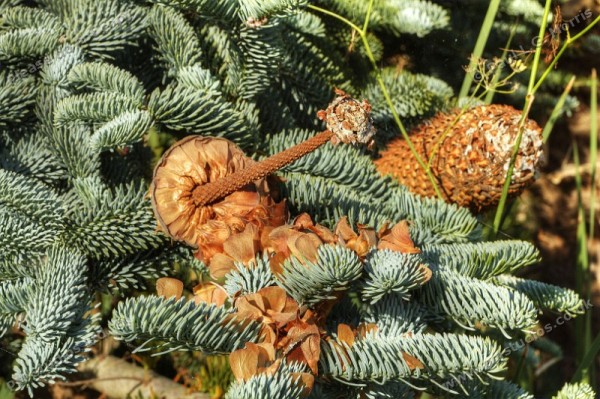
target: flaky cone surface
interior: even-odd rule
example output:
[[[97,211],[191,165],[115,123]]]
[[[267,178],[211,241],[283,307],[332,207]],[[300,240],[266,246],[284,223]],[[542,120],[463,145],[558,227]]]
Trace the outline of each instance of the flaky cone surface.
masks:
[[[486,105],[472,108],[459,117],[460,111],[439,114],[413,131],[410,138],[420,156],[427,163],[432,156],[431,169],[446,200],[471,209],[476,212],[495,206],[500,199],[504,182],[506,178],[514,143],[516,142],[521,112],[508,105]],[[424,171],[419,165],[403,138],[397,138],[389,143],[388,147],[375,162],[380,173],[392,175],[416,194],[432,197],[436,195],[432,185]],[[509,196],[516,196],[533,182],[542,157],[542,136],[540,128],[534,120],[526,120],[525,126],[511,181]],[[436,143],[439,147],[434,155]]]
[[[197,136],[189,136],[173,145],[163,156],[154,171],[153,182],[150,191],[154,212],[161,228],[174,239],[198,248],[197,256],[208,263],[213,255],[223,251],[223,243],[232,235],[244,231],[247,224],[252,224],[261,229],[266,225],[276,226],[284,223],[286,219],[284,203],[276,204],[270,196],[268,186],[265,180],[257,180],[246,185],[239,190],[209,205],[200,205],[194,198],[193,192],[207,183],[214,182],[245,168],[254,162],[250,159],[233,143],[225,139]]]

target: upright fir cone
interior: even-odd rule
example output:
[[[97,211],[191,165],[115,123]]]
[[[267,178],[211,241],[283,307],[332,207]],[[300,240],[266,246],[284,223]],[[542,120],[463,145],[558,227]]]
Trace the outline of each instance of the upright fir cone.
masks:
[[[267,226],[274,227],[284,224],[288,218],[284,203],[277,204],[271,197],[269,187],[264,178],[286,165],[313,151],[327,142],[362,143],[371,145],[375,131],[370,116],[371,108],[367,101],[359,102],[340,90],[336,90],[337,96],[325,111],[319,111],[318,117],[327,122],[327,130],[295,146],[259,162],[251,160],[233,143],[225,139],[196,136],[190,136],[174,144],[163,156],[155,169],[150,193],[155,214],[161,228],[174,239],[198,248],[197,257],[209,264],[214,256],[220,265],[215,267],[219,275],[228,269],[233,260],[246,261],[251,250],[257,250],[263,228]]]
[[[518,129],[521,112],[508,105],[488,105],[475,107],[467,111],[456,121],[460,111],[456,110],[450,113],[439,113],[432,119],[417,127],[411,135],[411,142],[426,164],[432,155],[431,169],[446,200],[471,209],[476,212],[495,206],[500,199]],[[420,167],[404,139],[398,138],[391,142],[375,163],[380,173],[392,175],[416,194],[432,197],[436,195],[433,187],[424,170]],[[534,181],[542,156],[542,139],[541,130],[535,121],[528,119],[525,124],[522,140],[516,160],[509,191],[509,196],[517,196],[530,184]]]

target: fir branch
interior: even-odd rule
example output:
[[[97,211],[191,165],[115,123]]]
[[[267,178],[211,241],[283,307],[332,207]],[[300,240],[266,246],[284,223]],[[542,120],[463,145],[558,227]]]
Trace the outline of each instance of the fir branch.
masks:
[[[552,399],[595,399],[595,393],[589,385],[585,383],[580,383],[576,384],[566,384]]]
[[[37,268],[42,262],[42,258],[46,248],[51,242],[44,246],[43,245],[43,250],[33,251],[28,251],[22,248],[11,253],[3,250],[0,256],[0,278],[2,279],[9,280],[35,277]],[[2,234],[2,230],[0,227],[0,237]],[[9,240],[12,238],[7,234]],[[2,221],[2,217],[0,217],[0,221]]]
[[[116,53],[130,46],[134,45],[146,28],[147,20],[146,10],[129,2],[123,2],[116,0],[107,0],[102,2],[90,1],[80,1],[73,4],[69,13],[65,15],[63,21],[66,26],[66,36],[84,50],[88,55],[103,59],[112,59]]]
[[[239,21],[238,19],[239,7],[239,0],[223,0],[216,2],[209,0],[149,0],[149,2],[168,5],[177,9],[193,12],[205,19],[217,22],[224,25],[232,25]]]
[[[398,0],[383,0],[375,2],[370,17],[369,25],[372,29],[384,31],[397,36],[407,33],[422,37],[429,34],[432,30],[446,28],[449,24],[449,13],[440,6],[427,1],[417,0],[402,1]],[[321,0],[327,7],[335,10],[339,13],[350,18],[358,24],[362,24],[362,19],[367,13],[367,3],[359,0]]]
[[[27,303],[30,300],[29,295],[34,282],[33,278],[27,277],[10,280],[5,280],[0,282],[0,314],[6,315],[7,314],[16,314],[24,311]]]
[[[279,73],[278,86],[285,104],[289,109],[297,124],[304,127],[321,128],[315,122],[314,114],[325,104],[330,101],[332,96],[331,87],[336,87],[348,92],[354,92],[352,84],[348,78],[352,73],[347,65],[343,60],[341,52],[332,44],[329,35],[317,36],[318,30],[323,28],[313,26],[319,23],[324,25],[316,16],[306,13],[300,13],[291,18],[281,20],[285,34],[282,38],[285,54]]]
[[[276,280],[271,271],[269,257],[267,254],[256,256],[256,261],[248,266],[238,262],[235,263],[236,270],[232,271],[225,276],[225,282],[224,287],[228,294],[233,297],[240,295],[244,295],[254,293],[261,289],[275,284]]]
[[[523,294],[504,287],[496,286],[486,282],[463,276],[448,270],[434,269],[432,279],[423,287],[421,300],[435,312],[441,315],[448,315],[461,326],[471,330],[478,326],[497,328],[508,338],[508,331],[521,330],[526,330],[534,325],[537,319],[537,310],[532,301]]]
[[[16,318],[14,315],[10,314],[0,314],[0,338],[4,337],[9,330],[13,325],[15,322]]]
[[[86,286],[87,274],[86,259],[80,254],[59,246],[53,246],[48,253],[48,261],[41,269],[31,293],[25,310],[27,314],[27,321],[24,329],[28,335],[39,341],[51,342],[63,336],[73,325],[76,321],[88,308],[89,294]]]
[[[406,1],[396,0],[390,0],[387,2],[392,12],[383,14],[382,28],[398,35],[405,33],[410,33],[414,34],[418,37],[423,37],[434,30],[448,27],[449,23],[449,12],[440,6],[429,1],[417,0],[410,0]],[[410,14],[410,18],[406,17]]]
[[[299,376],[295,373],[305,372],[305,366],[298,363],[283,363],[279,367],[273,374],[261,373],[252,377],[246,381],[235,381],[228,389],[225,399],[244,399],[248,398],[259,399],[300,399],[306,397],[305,392],[305,387],[302,383],[298,381]]]
[[[431,271],[422,263],[422,257],[417,254],[404,254],[396,251],[388,250],[372,250],[367,256],[365,260],[365,275],[362,290],[362,297],[367,301],[373,303],[377,302],[387,295],[394,295],[399,297],[404,300],[409,300],[410,296],[409,291],[414,290],[425,284],[431,275]]]
[[[226,94],[238,97],[240,94],[240,84],[243,78],[244,70],[244,59],[241,50],[237,44],[235,33],[223,28],[217,24],[204,24],[198,31],[200,41],[207,66],[221,81],[223,86],[223,90]]]
[[[86,359],[86,354],[90,351],[90,347],[97,342],[100,331],[97,318],[89,318],[80,325],[80,329],[76,335],[53,339],[49,342],[41,340],[37,337],[27,337],[19,352],[19,356],[16,361],[12,378],[18,390],[27,389],[31,397],[33,397],[33,390],[58,380],[66,380],[65,374],[76,373],[77,365]]]
[[[411,193],[404,187],[400,186],[396,188],[392,188],[393,192],[390,201],[388,201],[388,206],[396,217],[396,220],[408,219],[413,223],[416,229],[425,229],[430,231],[435,235],[441,238],[441,241],[446,243],[457,242],[478,241],[481,236],[481,227],[475,217],[470,213],[468,209],[459,207],[454,204],[448,204],[440,200],[433,198],[422,198]],[[414,241],[416,245],[422,245],[427,242]]]
[[[44,224],[51,228],[58,228],[61,224],[61,217],[62,205],[56,192],[46,185],[37,180],[4,169],[0,169],[0,211],[4,212],[8,212],[25,217],[32,221]]]
[[[141,250],[147,250],[158,247],[164,242],[164,238],[154,233],[156,223],[151,211],[149,201],[141,201],[136,196],[140,191],[135,191],[126,195],[117,193],[104,195],[105,199],[113,198],[113,205],[107,210],[107,203],[97,203],[93,208],[80,210],[67,221],[67,228],[62,240],[69,243],[96,260],[117,256],[127,256]]]
[[[192,301],[186,301],[184,297],[178,301],[154,296],[130,298],[118,304],[109,323],[110,333],[117,338],[126,342],[143,341],[156,349],[163,349],[168,351],[179,350],[189,350],[202,351],[208,354],[225,353],[244,347],[246,342],[258,342],[260,325],[252,321],[238,319],[228,310],[211,304],[201,303],[197,305]],[[141,346],[138,351],[142,350]]]
[[[243,27],[240,31],[237,43],[242,53],[244,60],[244,72],[242,81],[240,83],[240,93],[243,98],[248,99],[253,98],[268,88],[269,84],[278,73],[284,54],[282,48],[282,43],[283,27],[278,23],[273,24],[269,22],[259,28]]]
[[[9,9],[12,7],[19,6],[19,2],[20,4],[22,1],[22,0],[0,0],[0,10],[5,11],[3,10]]]
[[[308,0],[247,0],[240,3],[239,17],[245,22],[262,20],[264,18],[271,18],[280,15],[288,16],[308,3]]]
[[[177,70],[177,81],[183,86],[198,90],[204,90],[216,94],[220,94],[221,82],[207,69],[205,69],[198,65],[194,65],[192,66],[185,66]]]
[[[524,20],[537,26],[544,13],[544,7],[540,3],[533,0],[508,0],[510,1],[500,3],[500,10],[510,15],[524,18]]]
[[[327,178],[290,172],[280,173],[284,179],[283,185],[285,189],[284,193],[290,204],[298,213],[305,212],[309,213],[315,221],[332,227],[342,217],[347,216],[349,220],[369,225],[377,228],[387,221],[392,219],[391,214],[386,214],[386,209],[384,204],[376,198],[364,196],[353,190],[331,181]]]
[[[362,270],[362,264],[354,252],[340,245],[320,245],[317,251],[317,261],[313,263],[305,259],[301,260],[291,257],[285,260],[282,266],[282,273],[275,276],[277,283],[286,290],[289,295],[302,305],[314,306],[320,302],[327,300],[335,299],[337,294],[348,289],[351,283],[360,277]]]
[[[525,295],[533,301],[537,307],[574,316],[581,314],[585,312],[584,304],[581,298],[575,291],[568,289],[537,281],[523,279],[508,275],[501,275],[493,279],[494,283],[513,289]]]
[[[363,320],[368,323],[373,323],[377,325],[377,330],[380,335],[386,337],[396,337],[411,333],[423,333],[427,327],[426,309],[418,303],[414,301],[410,302],[405,301],[396,296],[388,295],[369,307],[367,309]]]
[[[0,35],[0,60],[12,63],[22,62],[24,60],[32,60],[50,53],[58,44],[60,32],[56,30],[36,27],[37,28],[31,28],[14,30]]]
[[[53,149],[61,161],[72,178],[84,178],[98,175],[100,164],[100,160],[97,152],[91,147],[90,142],[91,130],[88,126],[68,124],[63,126],[52,129],[49,134]]]
[[[72,68],[67,76],[67,81],[79,90],[84,89],[90,89],[103,92],[110,92],[126,96],[138,106],[142,105],[144,99],[145,91],[141,82],[132,74],[128,71],[119,68],[107,63],[95,62],[78,64]]]
[[[45,85],[50,86],[57,90],[61,88],[65,90],[68,88],[69,83],[68,79],[69,73],[74,66],[83,62],[83,52],[81,48],[67,44],[60,47],[52,53],[44,64],[40,74],[42,81]],[[59,96],[59,99],[63,97],[65,96]]]
[[[168,271],[172,270],[175,266],[191,268],[198,271],[204,271],[205,266],[193,257],[190,249],[179,246],[164,246],[157,248],[138,252],[126,257],[107,259],[91,262],[90,273],[93,279],[91,286],[98,290],[104,290],[108,288],[112,290],[142,289],[146,287],[146,280],[166,275]]]
[[[61,24],[59,19],[54,15],[42,9],[38,8],[25,7],[21,6],[7,8],[2,14],[2,25],[7,28],[16,30],[23,29],[44,28],[57,31],[61,30]]]
[[[79,122],[79,121],[98,124],[107,122],[125,113],[137,110],[137,104],[128,97],[122,94],[105,92],[98,92],[71,96],[63,99],[57,104],[54,115],[54,119],[57,126],[63,126],[69,123]]]
[[[54,185],[68,176],[63,165],[56,158],[49,147],[51,144],[49,139],[42,135],[34,134],[30,134],[21,139],[13,145],[0,149],[0,168],[8,170],[17,174],[38,180],[47,185]]]
[[[32,390],[56,379],[65,379],[64,374],[75,372],[77,364],[84,360],[83,356],[96,341],[99,334],[98,315],[89,316],[91,298],[86,286],[87,271],[84,257],[64,247],[54,245],[48,252],[47,262],[42,264],[34,285],[30,289],[29,299],[25,311],[27,315],[25,329],[27,336],[16,361],[13,377],[18,389],[28,389],[31,396]]]
[[[511,273],[524,267],[538,263],[541,259],[539,252],[532,244],[522,241],[512,240],[508,241],[445,244],[439,245],[426,245],[422,248],[424,258],[429,262],[445,269],[451,269],[465,276],[486,280],[504,273]]]
[[[38,256],[43,254],[47,247],[51,245],[62,232],[61,227],[54,225],[46,225],[34,221],[22,215],[17,215],[13,213],[8,213],[4,210],[0,209],[0,248],[2,252],[2,258],[10,258],[18,256]],[[22,269],[12,265],[11,269]],[[5,269],[3,272],[13,273]]]
[[[148,104],[148,109],[157,121],[174,130],[184,130],[189,133],[212,134],[238,142],[240,141],[248,143],[251,134],[246,130],[242,117],[233,109],[232,105],[213,93],[197,90],[187,87],[176,85],[170,85],[162,90],[156,90],[151,94]]]
[[[25,122],[28,118],[32,105],[35,100],[36,91],[33,82],[33,78],[27,77],[22,79],[15,76],[14,73],[0,73],[0,127],[4,128],[16,125],[16,124]]]
[[[170,7],[154,6],[149,16],[149,34],[153,38],[157,45],[157,49],[165,63],[171,68],[178,70],[187,66],[192,66],[200,62],[202,53],[200,44],[193,28],[181,13]]]
[[[443,334],[417,334],[392,338],[387,338],[374,334],[355,342],[351,347],[341,342],[330,341],[322,343],[320,364],[323,374],[351,383],[372,381],[382,383],[393,380],[403,381],[412,378],[428,381],[442,380],[447,378],[474,377],[482,380],[497,378],[505,369],[505,363],[501,356],[501,348],[492,341],[486,338]],[[409,367],[401,353],[406,353],[416,358],[424,365],[423,369]]]
[[[72,91],[68,84],[67,77],[70,70],[76,65],[83,62],[83,51],[78,47],[70,45],[63,45],[49,56],[42,67],[40,74],[42,85],[39,90],[35,111],[36,115],[42,124],[45,135],[52,137],[51,132],[54,126],[54,112],[57,103],[64,98],[72,94]]]
[[[130,145],[141,140],[143,135],[153,126],[153,120],[151,116],[147,111],[140,110],[130,111],[122,114],[103,125],[94,132],[90,144],[93,149],[97,151],[101,151],[115,148]]]

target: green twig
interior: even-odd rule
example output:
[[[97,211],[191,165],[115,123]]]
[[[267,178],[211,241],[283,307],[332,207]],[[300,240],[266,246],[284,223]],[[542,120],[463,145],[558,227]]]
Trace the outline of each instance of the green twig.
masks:
[[[587,373],[591,366],[593,366],[593,362],[600,351],[600,334],[598,334],[591,345],[583,358],[579,364],[577,369],[572,379],[573,383],[581,382],[583,378],[584,373]]]
[[[502,63],[499,65],[505,65],[505,61],[511,44],[515,34],[516,33],[517,23],[515,23],[512,28],[508,39],[502,54],[501,59]],[[493,87],[497,84],[502,73],[502,69],[500,66],[495,72],[491,83],[491,87]],[[495,93],[499,91],[493,90],[489,90],[486,94],[485,101],[484,99],[485,104],[491,104]]]
[[[551,0],[546,0],[543,17],[540,26],[532,68],[530,75],[530,79],[524,107],[519,124],[519,129],[515,144],[514,144],[509,165],[500,200],[495,214],[493,226],[493,234],[496,235],[500,228],[511,182],[517,155],[519,150],[526,120],[534,100],[535,96],[535,91],[534,87],[541,53],[543,40],[545,32],[551,4]]]
[[[597,96],[598,88],[597,73],[596,69],[592,69],[591,79],[590,112],[591,119],[590,128],[590,162],[591,168],[590,172],[591,178],[591,187],[590,191],[591,195],[590,200],[589,231],[589,238],[593,240],[595,220],[596,183],[597,161],[598,139],[598,107]]]
[[[553,128],[556,121],[560,116],[562,112],[566,99],[567,95],[569,94],[573,87],[576,78],[574,74],[569,81],[563,92],[555,105],[549,119],[546,123],[542,132],[543,142],[546,143],[551,133]]]
[[[425,172],[433,187],[436,194],[439,198],[443,198],[438,186],[437,181],[430,170],[416,150],[393,104],[380,72],[376,61],[368,42],[366,28],[367,28],[374,0],[370,0],[366,18],[364,24],[365,30],[361,29],[355,24],[341,15],[311,4],[308,5],[309,8],[337,19],[342,22],[348,25],[358,33],[364,45],[367,56],[371,62],[373,68],[376,75],[376,79],[388,106],[397,125],[411,152],[419,165]]]
[[[534,93],[536,89],[534,88],[537,76],[538,69],[541,56],[541,52],[546,29],[547,25],[548,17],[550,12],[551,0],[546,0],[543,17],[541,22],[537,40],[533,63],[529,81],[528,89],[527,93],[530,94]],[[558,54],[557,56],[554,61],[558,58]]]
[[[541,24],[536,47],[524,109],[521,117],[517,139],[514,145],[509,167],[503,189],[502,193],[494,219],[493,234],[496,235],[501,225],[502,217],[506,203],[515,163],[518,152],[521,142],[524,126],[537,90],[552,70],[566,49],[574,42],[581,37],[600,21],[600,16],[593,21],[584,29],[572,38],[567,31],[568,37],[565,43],[543,73],[540,78],[536,81],[537,74],[546,24],[548,18],[551,0],[546,0],[543,19]]]
[[[582,183],[579,168],[576,169],[576,182],[578,201],[577,247],[578,251],[576,277],[578,291],[583,298],[589,300],[591,296],[588,277],[589,269],[589,257],[587,249],[588,239],[592,239],[594,234],[595,214],[595,184],[597,152],[598,129],[597,120],[597,74],[594,68],[591,73],[590,114],[591,118],[590,129],[590,157],[591,193],[589,205],[590,210],[589,221],[589,235],[586,236],[585,211],[582,196]],[[587,312],[582,320],[576,320],[577,341],[576,352],[579,365],[576,376],[579,381],[590,382],[595,378],[594,365],[592,360],[600,347],[600,335],[591,343],[591,312]],[[578,154],[575,150],[577,168],[579,165]]]
[[[576,238],[577,244],[576,275],[576,290],[579,294],[585,300],[590,298],[588,278],[589,268],[589,260],[587,248],[587,238],[585,213],[582,195],[582,181],[580,171],[580,163],[578,146],[576,141],[573,141],[573,155],[575,166],[575,180],[577,192],[578,206],[578,215],[577,234]],[[586,353],[590,352],[591,344],[591,312],[587,312],[586,314],[575,320],[576,342],[576,358],[578,363],[581,364]],[[582,372],[581,382],[589,382],[590,378],[590,368],[584,368]]]
[[[501,227],[503,218],[504,210],[507,200],[515,163],[521,143],[526,119],[535,98],[535,97],[532,93],[526,97],[526,102],[519,124],[519,128],[516,140],[512,150],[511,158],[504,183],[501,197],[498,204],[498,207],[495,214],[493,226],[493,235],[495,236]]]
[[[467,97],[474,78],[475,66],[478,60],[482,55],[492,27],[501,0],[491,0],[478,37],[464,80],[459,93],[459,98]]]
[[[548,75],[554,68],[556,64],[562,55],[565,51],[570,45],[581,37],[595,26],[600,20],[600,15],[594,20],[589,25],[576,35],[572,37],[569,35],[567,30],[568,37],[564,44],[559,51],[552,61],[548,66],[540,78],[537,82],[533,87],[533,90],[536,91],[540,86]]]

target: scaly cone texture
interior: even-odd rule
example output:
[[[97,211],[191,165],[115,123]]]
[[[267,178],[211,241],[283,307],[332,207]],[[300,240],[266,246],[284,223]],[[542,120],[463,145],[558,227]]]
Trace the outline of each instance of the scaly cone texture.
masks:
[[[451,113],[440,113],[432,119],[416,128],[411,136],[411,140],[420,156],[426,162],[433,156],[431,163],[432,171],[446,200],[479,212],[497,204],[501,196],[503,185],[506,178],[513,147],[518,134],[518,128],[521,112],[508,105],[491,105],[474,107],[460,115],[461,111],[457,110]],[[398,138],[389,143],[387,148],[375,162],[380,173],[392,175],[416,194],[431,197],[436,195],[433,187],[425,172],[419,165],[404,139]],[[542,136],[540,128],[534,120],[527,120],[525,124],[521,144],[516,160],[509,191],[509,196],[516,196],[534,181],[537,169],[542,158]]]

